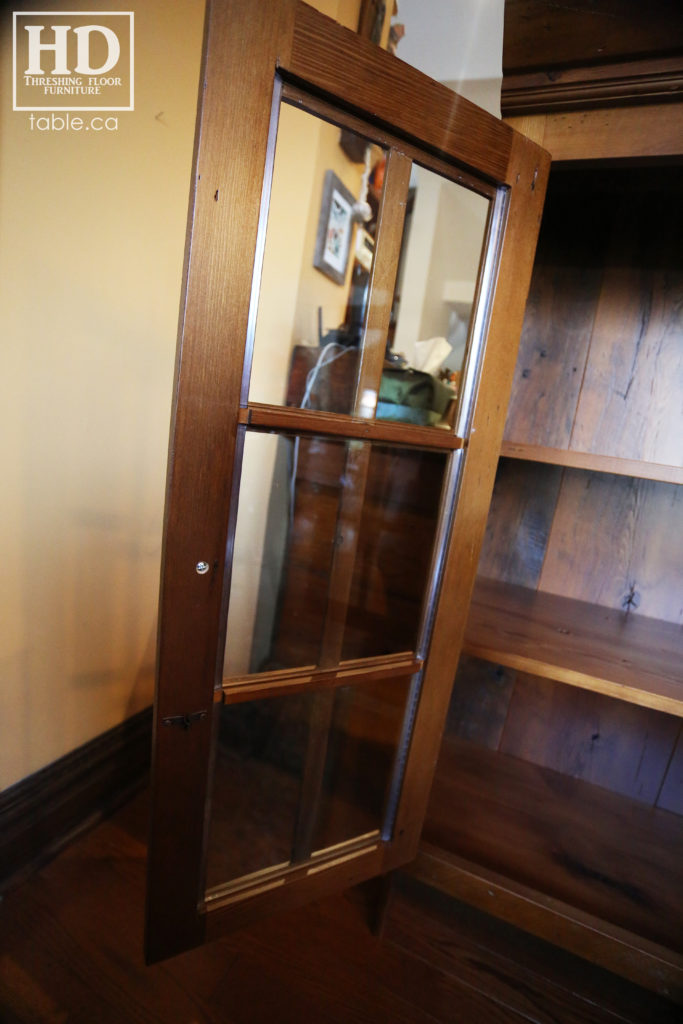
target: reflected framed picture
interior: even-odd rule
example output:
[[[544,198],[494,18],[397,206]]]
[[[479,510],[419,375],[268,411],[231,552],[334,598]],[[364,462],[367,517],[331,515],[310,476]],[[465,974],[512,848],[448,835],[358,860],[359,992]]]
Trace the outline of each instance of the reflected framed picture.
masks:
[[[332,170],[328,170],[325,175],[313,263],[314,267],[321,271],[338,284],[344,284],[348,262],[353,218],[352,214],[355,197]]]

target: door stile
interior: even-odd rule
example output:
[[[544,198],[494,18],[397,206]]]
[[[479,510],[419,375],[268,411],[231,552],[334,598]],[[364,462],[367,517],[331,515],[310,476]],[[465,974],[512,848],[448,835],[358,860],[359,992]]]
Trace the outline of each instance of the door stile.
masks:
[[[550,162],[550,155],[522,136],[515,136],[504,180],[509,183],[509,201],[503,189],[499,202],[508,202],[507,216],[499,228],[502,234],[502,247],[497,273],[489,275],[489,295],[479,299],[490,306],[490,323],[484,346],[462,474],[451,537],[445,556],[444,577],[436,605],[433,632],[415,724],[415,739],[409,750],[391,857],[397,864],[413,858],[416,853],[450,696],[450,688],[443,679],[453,679],[462,642],[491,495],[506,416],[508,398],[531,275]]]
[[[216,653],[223,596],[223,567],[243,359],[253,264],[244,254],[255,252],[276,63],[291,49],[295,4],[290,0],[275,5],[272,17],[255,18],[251,0],[231,0],[231,4],[210,4],[194,174],[195,203],[189,230],[187,276],[184,285],[184,310],[179,334],[177,375],[167,489],[160,608],[154,738],[155,779],[153,785],[148,869],[147,956],[152,962],[203,941],[204,923],[200,913],[205,807],[211,739],[211,714],[216,676]],[[243,113],[235,122],[225,120],[226,104]],[[182,725],[184,716],[195,716],[187,728]],[[173,842],[173,857],[168,856],[167,844]]]
[[[443,581],[448,539],[451,533],[461,478],[463,451],[458,451],[450,456],[444,479],[439,516],[439,522],[434,544],[432,563],[429,573],[429,584],[425,594],[421,621],[419,628],[416,654],[422,661],[420,669],[412,678],[401,735],[398,745],[396,761],[390,786],[382,835],[385,840],[394,839],[398,811],[424,678],[424,669],[433,629],[436,603]]]

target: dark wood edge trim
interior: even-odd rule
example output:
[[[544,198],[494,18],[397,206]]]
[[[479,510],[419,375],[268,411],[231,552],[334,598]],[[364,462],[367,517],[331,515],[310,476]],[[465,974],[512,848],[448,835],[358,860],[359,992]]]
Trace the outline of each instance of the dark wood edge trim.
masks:
[[[142,711],[49,765],[0,793],[0,891],[13,887],[53,857],[78,835],[112,813],[148,781],[152,730],[152,707]]]
[[[223,699],[225,703],[234,703],[264,697],[296,692],[302,689],[316,690],[340,686],[361,684],[387,678],[409,676],[419,671],[423,661],[408,652],[387,658],[361,659],[340,663],[337,668],[323,669],[308,666],[300,669],[282,670],[243,677],[239,679],[224,679],[222,686]]]
[[[407,870],[415,878],[509,923],[608,969],[671,1000],[683,1002],[683,957],[672,951],[551,897],[522,885],[438,847],[422,842],[416,859]]]
[[[205,922],[206,936],[209,941],[231,931],[244,927],[263,917],[265,912],[272,913],[294,908],[360,883],[386,871],[387,854],[392,845],[378,838],[354,851],[343,851],[314,863],[309,862],[289,874],[271,878],[235,894],[227,894],[225,900],[217,899],[202,916]]]
[[[658,103],[680,99],[683,88],[683,58],[666,58],[660,60],[638,61],[617,65],[596,65],[569,69],[542,71],[505,75],[502,86],[501,105],[503,115],[508,116],[573,108],[623,105],[631,103]]]
[[[646,462],[636,460],[563,449],[552,448],[503,440],[501,448],[501,456],[597,472],[621,475],[673,484],[683,484],[683,467]]]
[[[330,869],[348,861],[375,854],[384,842],[378,829],[365,836],[361,836],[309,855],[305,862],[296,863],[264,869],[236,881],[207,892],[202,908],[202,912],[211,913],[251,898],[261,892],[292,883]]]
[[[449,430],[443,430],[437,427],[419,427],[380,420],[362,419],[344,415],[253,403],[239,411],[238,422],[252,429],[271,430],[364,440],[377,443],[400,444],[411,447],[454,450],[465,447],[465,440],[455,435]]]

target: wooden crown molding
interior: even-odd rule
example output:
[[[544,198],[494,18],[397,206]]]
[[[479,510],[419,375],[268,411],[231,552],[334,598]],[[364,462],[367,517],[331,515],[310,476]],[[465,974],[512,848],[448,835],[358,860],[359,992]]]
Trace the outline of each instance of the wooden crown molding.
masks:
[[[510,74],[503,78],[501,103],[503,116],[510,116],[570,109],[634,104],[657,103],[680,99],[683,92],[683,56],[678,56],[625,62]]]

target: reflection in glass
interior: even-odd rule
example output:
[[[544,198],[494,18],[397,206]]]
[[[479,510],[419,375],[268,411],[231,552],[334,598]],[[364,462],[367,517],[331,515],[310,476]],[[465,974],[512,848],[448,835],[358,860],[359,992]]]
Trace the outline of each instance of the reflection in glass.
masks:
[[[224,675],[229,676],[318,664],[321,648],[346,453],[346,442],[248,432],[245,441],[233,557]]]
[[[410,679],[390,679],[356,687],[344,687],[334,691],[334,700],[321,789],[321,795],[313,836],[312,850],[320,850],[382,828],[397,749],[400,738]]]
[[[316,665],[329,667],[353,658],[388,654],[415,649],[433,547],[447,457],[444,453],[344,441],[246,432],[233,558],[224,677]]]
[[[427,425],[452,424],[467,347],[480,263],[482,257],[489,209],[488,199],[425,168],[413,165],[407,211],[390,330],[391,357],[385,362],[377,410],[377,418]]]
[[[290,861],[300,799],[301,784],[307,744],[310,695],[283,697],[222,706],[215,711],[220,717],[215,756],[206,867],[206,885],[209,889],[260,870]]]
[[[359,352],[365,320],[378,200],[368,190],[368,171],[381,157],[383,151],[349,130],[343,130],[298,108],[283,103],[280,112],[249,389],[249,401],[345,413],[353,412],[359,361]]]
[[[397,678],[356,686],[228,704],[215,710],[219,718],[213,772],[206,864],[206,889],[211,890],[262,871],[308,860],[313,852],[382,830],[391,780],[405,712],[409,679]]]
[[[443,453],[378,446],[373,446],[369,460],[366,488],[358,532],[357,548],[346,619],[342,652],[342,660],[413,650],[417,646],[422,606],[429,572],[447,457]]]

